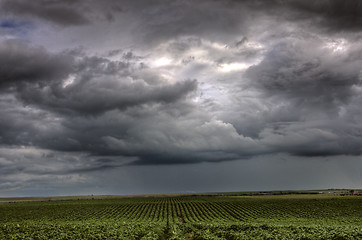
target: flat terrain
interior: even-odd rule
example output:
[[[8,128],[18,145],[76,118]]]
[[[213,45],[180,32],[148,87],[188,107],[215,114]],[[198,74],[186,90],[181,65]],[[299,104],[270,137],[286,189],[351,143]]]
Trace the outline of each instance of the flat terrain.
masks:
[[[112,196],[97,197],[87,196],[87,200],[82,197],[66,197],[51,199],[47,198],[17,199],[1,199],[5,202],[18,202],[12,203],[0,204],[0,239],[362,239],[362,196],[341,196],[330,194],[307,194],[265,195],[259,194],[255,196],[192,196],[188,195],[158,196],[123,198]]]

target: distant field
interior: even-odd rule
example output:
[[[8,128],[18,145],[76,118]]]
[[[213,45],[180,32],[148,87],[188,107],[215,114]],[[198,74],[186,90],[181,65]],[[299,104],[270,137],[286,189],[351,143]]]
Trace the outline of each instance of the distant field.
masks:
[[[184,196],[178,195],[163,197],[159,196],[126,198],[115,198],[115,196],[102,196],[106,198],[87,196],[94,199],[85,200],[80,197],[63,197],[61,201],[54,201],[59,199],[40,198],[34,199],[25,198],[20,201],[32,201],[0,205],[0,239],[362,239],[362,196],[335,196],[328,194],[305,194],[289,195],[225,196]]]
[[[286,197],[299,198],[302,196],[315,198],[316,197],[328,197],[333,196],[333,193],[339,195],[343,193],[346,193],[350,190],[344,189],[340,189],[336,190],[311,190],[293,191],[289,190],[285,191],[263,191],[241,192],[232,192],[210,193],[186,193],[164,194],[154,194],[132,195],[93,195],[71,196],[61,196],[39,197],[0,197],[0,203],[18,203],[20,202],[49,201],[81,200],[109,199],[147,197],[170,197],[211,196],[267,196],[281,196]],[[359,193],[362,197],[362,190],[355,190],[358,195]],[[318,194],[318,196],[315,195]]]

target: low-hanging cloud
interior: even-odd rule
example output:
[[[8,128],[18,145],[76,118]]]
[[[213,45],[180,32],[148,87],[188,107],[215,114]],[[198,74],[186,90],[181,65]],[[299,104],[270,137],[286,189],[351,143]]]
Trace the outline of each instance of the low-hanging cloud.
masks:
[[[190,1],[118,1],[51,1],[45,0],[28,2],[1,0],[1,5],[0,45],[0,177],[0,188],[21,188],[31,178],[37,183],[54,176],[61,181],[84,181],[85,175],[124,166],[188,164],[193,163],[254,159],[263,156],[291,156],[299,159],[340,156],[342,161],[346,155],[357,156],[362,154],[361,124],[362,84],[362,46],[359,42],[360,34],[360,4],[355,1],[216,1],[212,0]]]
[[[360,84],[360,69],[361,59],[349,59],[349,52],[354,50],[346,50],[346,52],[338,53],[338,50],[328,48],[328,43],[310,41],[301,43],[297,40],[292,42],[282,42],[272,47],[260,64],[250,67],[246,73],[246,77],[250,79],[250,84],[261,90],[265,97],[272,98],[278,98],[279,101],[286,101],[293,105],[297,105],[302,114],[306,114],[307,111],[321,111],[330,114],[338,114],[338,108],[342,105],[346,105],[353,95],[353,87]],[[314,47],[309,50],[307,44]]]
[[[63,78],[71,72],[72,68],[72,58],[73,57],[61,54],[52,54],[48,52],[42,47],[35,47],[29,46],[29,44],[20,40],[4,40],[0,42],[0,77],[1,75],[0,84],[0,88],[13,87],[20,87],[21,85],[32,84],[40,84],[44,83],[45,85]]]
[[[79,26],[91,24],[94,19],[100,19],[109,21],[113,19],[113,14],[122,11],[122,9],[119,2],[113,1],[102,1],[102,4],[96,1],[89,1],[85,2],[76,0],[68,1],[52,1],[48,0],[32,1],[31,2],[18,0],[13,1],[5,0],[0,1],[1,12],[9,17],[20,16],[24,18],[33,19],[33,18],[64,27]]]

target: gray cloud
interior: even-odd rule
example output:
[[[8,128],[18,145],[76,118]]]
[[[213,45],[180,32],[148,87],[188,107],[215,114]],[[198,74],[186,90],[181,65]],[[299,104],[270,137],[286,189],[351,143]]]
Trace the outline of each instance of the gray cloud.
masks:
[[[126,136],[122,139],[109,136],[102,137],[106,147],[115,152],[126,153],[132,156],[138,156],[141,164],[154,164],[193,163],[203,161],[216,161],[231,160],[241,158],[246,158],[253,154],[262,150],[257,141],[238,134],[235,130],[232,125],[217,121],[208,122],[204,123],[200,122],[189,122],[174,124],[166,122],[168,119],[163,119],[158,116],[157,121],[147,120],[147,127],[140,123],[137,128],[128,129],[128,133],[132,138]]]
[[[1,2],[1,8],[3,13],[10,13],[10,14],[27,16],[41,18],[39,19],[46,20],[58,24],[66,26],[69,25],[79,25],[88,23],[88,20],[81,12],[82,9],[74,9],[73,7],[75,6],[74,2],[79,2],[77,1],[70,1],[62,2],[43,0],[45,1],[35,1],[31,2],[17,1],[7,1],[5,0]]]
[[[128,62],[116,61],[112,61],[98,57],[83,57],[78,62],[73,65],[75,71],[61,81],[55,80],[46,85],[32,85],[22,89],[18,95],[25,103],[38,105],[53,111],[58,111],[64,113],[73,113],[96,114],[115,109],[122,109],[143,104],[159,102],[166,104],[180,100],[188,94],[193,92],[197,87],[197,80],[189,80],[179,81],[175,83],[168,83],[160,76],[155,76],[159,79],[157,84],[153,84],[133,76],[131,67]],[[32,62],[36,61],[32,58]]]
[[[130,176],[123,169],[141,169],[158,172],[154,169],[171,169],[173,164],[186,169],[194,168],[201,172],[228,165],[246,166],[256,172],[268,172],[266,168],[278,169],[273,164],[281,164],[280,156],[295,159],[288,169],[307,158],[322,161],[326,157],[339,161],[360,156],[362,152],[361,125],[361,80],[362,46],[359,42],[360,4],[355,1],[215,1],[211,0],[193,1],[101,1],[12,1],[2,0],[1,6],[0,53],[0,189],[22,189],[32,183],[37,186],[57,186],[55,182],[44,184],[53,178],[76,188],[86,182],[92,182],[90,175],[100,180],[104,172],[121,172],[136,181],[144,182],[146,178]],[[272,158],[274,163],[257,164],[259,158]],[[274,181],[280,185],[280,178]],[[255,171],[257,165],[262,169]]]
[[[362,151],[360,144],[362,140],[361,136],[361,127],[357,125],[348,125],[342,122],[332,121],[311,121],[309,122],[296,122],[276,123],[266,128],[261,132],[260,136],[263,140],[263,143],[278,151],[283,151],[294,155],[308,157],[342,155],[360,155]]]
[[[322,17],[321,21],[316,22],[330,31],[352,31],[359,30],[361,22],[362,5],[359,1],[347,0],[346,1],[340,0],[325,0],[316,2],[312,1],[303,1],[297,0],[295,1],[290,1],[290,7],[296,12],[300,12],[299,16],[302,17],[302,16],[312,18]]]
[[[162,6],[155,4],[143,9],[139,14],[145,25],[139,30],[146,40],[154,42],[158,42],[163,40],[185,35],[191,35],[206,36],[211,39],[226,40],[232,35],[240,35],[245,28],[243,18],[244,9],[242,8],[235,9],[227,7],[229,5],[224,1],[199,1],[196,3],[192,1],[169,1],[169,4],[164,4],[160,2]],[[216,30],[217,34],[214,34],[213,30]]]
[[[10,87],[19,86],[22,84],[45,84],[62,79],[68,75],[72,69],[72,58],[73,57],[61,54],[51,54],[41,47],[32,47],[23,41],[17,40],[5,40],[0,42],[0,87]]]
[[[251,67],[246,73],[246,77],[250,78],[250,84],[262,90],[266,97],[282,97],[277,100],[294,102],[290,104],[297,105],[302,114],[309,114],[306,111],[321,111],[328,114],[338,114],[338,108],[342,105],[347,104],[353,94],[352,87],[361,83],[359,79],[361,59],[350,61],[348,52],[341,54],[335,53],[323,46],[310,40],[301,44],[296,42],[280,43],[272,47],[272,50],[267,53],[264,59],[259,65]],[[307,45],[314,46],[309,50]]]
[[[48,0],[32,1],[32,2],[17,0],[13,1],[3,0],[0,3],[2,13],[10,17],[19,16],[27,18],[34,18],[65,27],[83,25],[89,24],[97,19],[105,20],[109,21],[114,19],[113,14],[122,11],[121,4],[115,1],[103,1],[100,3],[97,1],[72,1],[68,0],[64,1],[54,1]]]
[[[251,0],[249,1],[228,1],[235,7],[243,7],[251,10],[255,14],[269,15],[275,19],[273,20],[279,19],[283,22],[293,23],[300,22],[303,24],[307,24],[309,30],[314,30],[325,31],[329,33],[347,32],[351,32],[360,30],[362,5],[359,1],[349,0],[323,0],[319,1],[287,0],[255,1]]]

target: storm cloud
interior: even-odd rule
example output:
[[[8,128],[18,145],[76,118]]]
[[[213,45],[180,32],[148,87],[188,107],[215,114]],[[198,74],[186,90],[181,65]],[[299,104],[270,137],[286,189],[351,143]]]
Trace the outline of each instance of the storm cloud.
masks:
[[[211,170],[212,166],[244,165],[254,169],[262,158],[261,166],[277,172],[278,165],[290,158],[289,169],[299,161],[324,161],[327,157],[338,163],[362,155],[361,97],[362,85],[361,4],[356,1],[327,0],[323,1],[219,1],[215,0],[189,1],[91,1],[17,1],[0,0],[0,191],[7,193],[21,193],[29,181],[48,190],[52,186],[58,189],[57,181],[74,187],[75,191],[85,182],[93,182],[92,178],[101,179],[104,173],[118,171],[144,169],[183,168],[195,168],[210,178],[202,169]],[[276,164],[264,162],[269,156]],[[50,186],[45,184],[51,178],[55,179]],[[184,191],[188,183],[179,190]]]
[[[0,86],[1,88],[18,86],[30,83],[32,84],[56,81],[67,76],[72,66],[71,64],[72,58],[61,54],[57,55],[48,53],[43,47],[30,47],[26,42],[19,40],[4,40],[0,42],[1,65],[0,70],[1,81]]]
[[[93,19],[111,20],[113,17],[111,12],[117,12],[122,10],[120,4],[115,1],[102,1],[102,4],[96,1],[89,1],[85,2],[76,0],[77,1],[58,1],[44,0],[29,2],[19,0],[13,1],[3,0],[1,3],[1,12],[10,17],[15,17],[19,16],[31,19],[33,18],[38,20],[47,22],[64,27],[76,26],[81,25],[86,25],[91,23]]]

